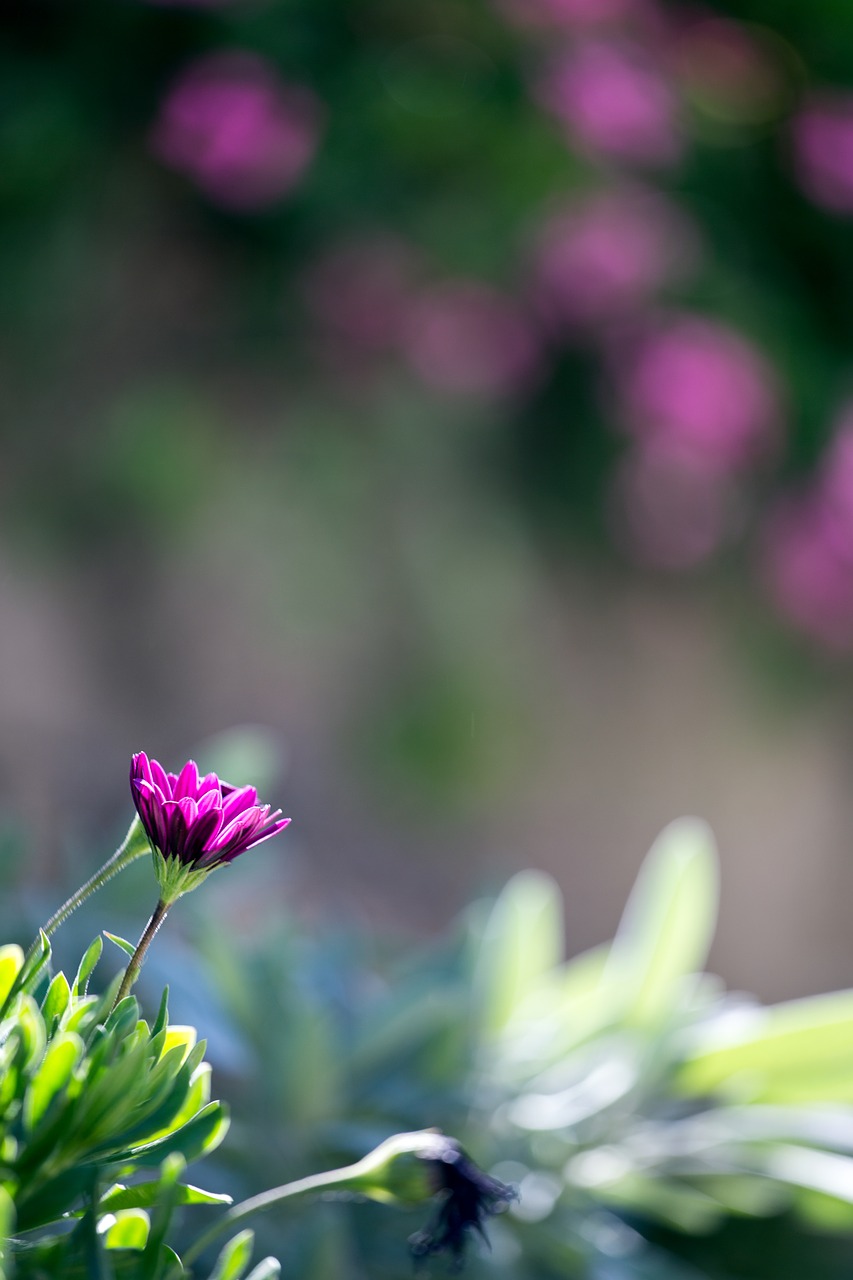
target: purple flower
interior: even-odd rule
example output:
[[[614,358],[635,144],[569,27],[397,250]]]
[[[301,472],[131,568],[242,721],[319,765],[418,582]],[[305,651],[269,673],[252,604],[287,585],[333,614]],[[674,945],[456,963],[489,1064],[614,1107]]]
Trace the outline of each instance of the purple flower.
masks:
[[[793,626],[825,649],[841,653],[853,649],[853,561],[836,543],[827,511],[819,495],[809,494],[799,500],[792,499],[782,504],[773,515],[766,530],[761,565],[765,584],[777,609]]]
[[[853,409],[848,407],[841,415],[834,439],[809,490],[783,500],[771,516],[765,531],[761,563],[765,584],[777,608],[797,629],[827,650],[850,652],[853,647]]]
[[[798,180],[805,193],[816,203],[836,213],[853,214],[853,95],[827,94],[815,99],[805,107],[793,122],[792,131],[793,157]]]
[[[201,778],[195,761],[187,761],[179,774],[167,773],[157,761],[140,752],[133,756],[130,773],[131,792],[141,821],[153,848],[164,862],[178,863],[182,872],[207,872],[222,864],[229,863],[241,854],[283,830],[291,820],[280,816],[280,810],[271,813],[269,805],[259,804],[255,787],[237,787],[224,783],[213,772]]]
[[[534,293],[544,315],[556,329],[596,328],[637,310],[662,286],[683,276],[696,260],[696,239],[692,226],[682,211],[656,192],[629,185],[621,189],[598,191],[552,215],[539,232],[534,258]]]
[[[302,176],[316,151],[322,110],[314,94],[303,86],[283,83],[270,63],[255,55],[239,51],[212,55],[197,61],[183,72],[164,99],[150,139],[152,150],[164,164],[187,175],[218,204],[237,210],[266,208],[287,194]]]
[[[736,331],[703,317],[685,314],[673,317],[645,335],[635,346],[621,372],[623,413],[626,430],[650,448],[723,472],[735,471],[758,461],[774,443],[780,415],[778,385],[774,372],[760,352]]]
[[[571,142],[591,154],[641,165],[666,166],[676,163],[683,149],[677,101],[671,85],[641,46],[614,41],[588,40],[559,56],[538,86],[538,100],[564,124]]]

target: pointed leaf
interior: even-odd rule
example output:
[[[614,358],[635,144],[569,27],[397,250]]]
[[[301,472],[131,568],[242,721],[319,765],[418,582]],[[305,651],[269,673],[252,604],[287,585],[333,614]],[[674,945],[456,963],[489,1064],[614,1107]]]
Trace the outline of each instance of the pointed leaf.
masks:
[[[249,1266],[254,1245],[254,1232],[250,1229],[246,1229],[235,1236],[224,1246],[210,1275],[210,1280],[241,1280]]]
[[[603,981],[621,994],[625,1021],[632,1026],[654,1025],[667,1016],[683,979],[700,971],[705,964],[716,920],[718,897],[718,876],[715,844],[709,827],[699,819],[685,818],[671,823],[658,838],[644,863],[628,903],[610,953]]]

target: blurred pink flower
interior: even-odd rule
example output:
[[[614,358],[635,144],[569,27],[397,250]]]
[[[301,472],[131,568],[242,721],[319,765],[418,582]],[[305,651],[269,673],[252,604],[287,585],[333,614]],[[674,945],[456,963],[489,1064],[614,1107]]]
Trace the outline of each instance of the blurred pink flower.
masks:
[[[411,305],[403,335],[404,349],[411,367],[431,386],[445,392],[498,397],[523,389],[535,374],[539,358],[539,344],[527,317],[512,300],[486,284],[471,280],[460,279],[444,283],[425,292]]]
[[[805,193],[818,204],[836,213],[853,213],[853,95],[837,95],[817,97],[801,111],[792,124],[793,160],[798,181]]]
[[[238,211],[265,208],[286,195],[302,176],[316,151],[322,110],[314,94],[306,87],[283,83],[270,63],[256,55],[243,52],[230,52],[199,59],[181,74],[164,99],[150,139],[153,152],[163,163],[189,176],[216,202]]]
[[[677,459],[641,446],[624,457],[614,476],[609,497],[609,516],[615,539],[632,560],[647,567],[675,571],[692,569],[707,561],[722,545],[736,522],[737,496],[729,479],[693,460]]]
[[[819,485],[827,534],[835,546],[853,563],[853,404],[844,407],[837,421],[832,442],[822,463]]]
[[[636,187],[598,192],[552,216],[542,228],[534,258],[534,293],[544,316],[556,327],[566,325],[572,328],[601,325],[643,305],[655,291],[670,281],[683,276],[696,259],[696,235],[686,215],[656,192]]]
[[[762,568],[767,587],[780,612],[802,631],[827,648],[841,651],[853,649],[853,404],[842,410],[834,435],[812,485],[803,494],[783,500],[768,522],[762,550]]]
[[[842,651],[853,648],[853,559],[844,553],[833,534],[825,506],[819,493],[799,500],[789,500],[774,513],[766,531],[762,556],[763,576],[769,592],[779,611],[801,631],[828,649]]]
[[[415,255],[405,243],[390,237],[377,237],[344,242],[332,248],[309,268],[304,279],[304,293],[309,310],[327,333],[360,350],[386,350],[397,342],[405,319],[416,269]]]
[[[545,73],[537,89],[538,100],[564,124],[572,143],[592,153],[641,165],[666,166],[677,162],[683,149],[676,96],[669,82],[640,46],[589,39],[564,52]]]
[[[691,315],[679,315],[647,334],[627,356],[621,387],[625,428],[638,439],[672,457],[690,460],[724,473],[753,464],[769,451],[776,437],[780,419],[780,398],[776,375],[764,357],[742,336],[719,323]]]

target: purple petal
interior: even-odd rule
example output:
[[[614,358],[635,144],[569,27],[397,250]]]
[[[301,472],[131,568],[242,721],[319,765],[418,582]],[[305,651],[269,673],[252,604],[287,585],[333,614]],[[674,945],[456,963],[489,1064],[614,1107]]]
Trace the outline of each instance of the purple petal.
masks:
[[[223,802],[223,816],[226,824],[232,821],[236,816],[257,804],[257,792],[254,787],[248,786],[233,791]]]
[[[156,791],[152,784],[143,779],[133,779],[132,793],[138,814],[149,838],[156,846],[162,850],[166,836],[166,830],[162,820],[160,800]]]
[[[202,793],[198,800],[198,810],[199,816],[214,808],[221,811],[222,807],[222,798],[218,789],[213,788]]]
[[[215,840],[210,843],[210,847],[220,852],[234,850],[239,846],[238,852],[246,847],[246,843],[252,836],[260,824],[260,816],[257,809],[253,808],[240,814],[229,823],[222,826]]]
[[[198,808],[197,803],[193,797],[183,796],[177,802],[178,806],[184,818],[188,832],[195,823],[198,816]]]
[[[167,774],[158,761],[152,759],[150,762],[150,777],[154,784],[160,791],[164,800],[171,798],[172,793]]]
[[[183,862],[188,862],[192,860],[187,854],[188,846],[188,829],[186,819],[178,801],[168,801],[163,804],[161,810],[167,829],[167,848],[161,848],[161,852],[166,856],[176,857]]]
[[[196,763],[189,759],[183,767],[175,785],[173,793],[175,799],[190,797],[194,798],[198,795],[199,781],[198,769]]]
[[[138,778],[143,778],[150,782],[151,780],[151,772],[149,762],[147,756],[144,752],[133,754],[131,764],[130,777],[131,783]]]
[[[252,839],[250,843],[245,846],[246,850],[253,848],[284,830],[291,822],[291,818],[284,818],[274,822],[271,826],[266,827]]]
[[[201,857],[211,851],[211,845],[220,830],[222,823],[222,815],[221,810],[217,809],[204,813],[200,813],[193,830],[193,838],[194,844],[201,852]]]

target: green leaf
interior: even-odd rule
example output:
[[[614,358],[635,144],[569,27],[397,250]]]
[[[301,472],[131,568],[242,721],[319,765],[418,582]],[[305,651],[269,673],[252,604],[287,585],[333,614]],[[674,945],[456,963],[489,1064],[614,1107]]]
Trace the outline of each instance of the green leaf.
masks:
[[[4,1188],[0,1185],[0,1278],[6,1278],[8,1259],[7,1244],[15,1227],[15,1207],[12,1198]]]
[[[65,1088],[75,1068],[82,1058],[85,1051],[82,1040],[74,1033],[60,1033],[49,1046],[25,1096],[24,1103],[24,1123],[30,1131],[34,1130],[57,1094]]]
[[[179,1180],[187,1163],[179,1154],[171,1154],[163,1161],[159,1182],[159,1194],[152,1220],[149,1236],[141,1259],[138,1274],[138,1280],[153,1280],[159,1274],[161,1253],[178,1199]]]
[[[277,1280],[281,1273],[281,1266],[279,1262],[276,1258],[270,1256],[265,1258],[258,1263],[247,1276],[245,1280]]]
[[[169,988],[167,985],[162,994],[158,1013],[151,1031],[152,1041],[162,1032],[165,1032],[168,1025],[168,1010]]]
[[[676,1079],[677,1092],[705,1095],[719,1091],[764,1102],[853,1101],[853,991],[842,991],[747,1011],[742,1018],[721,1019],[700,1030],[702,1047],[688,1055]]]
[[[210,1275],[210,1280],[241,1280],[250,1263],[254,1245],[254,1232],[250,1229],[246,1229],[235,1236],[224,1246]]]
[[[49,1033],[54,1020],[62,1017],[71,1002],[71,991],[65,974],[61,971],[54,976],[42,1003],[42,1014]]]
[[[121,950],[131,957],[135,954],[136,948],[132,943],[125,939],[108,931],[104,930],[104,936]]]
[[[82,990],[83,995],[87,995],[89,979],[102,954],[103,946],[102,939],[99,934],[86,950],[78,968],[72,989],[74,997]]]
[[[0,1004],[4,1003],[11,992],[16,979],[24,964],[24,953],[21,947],[16,944],[11,944],[0,947]]]
[[[99,1211],[117,1213],[123,1210],[133,1208],[150,1208],[157,1203],[160,1193],[160,1184],[157,1179],[128,1187],[121,1187],[111,1190],[100,1200]],[[201,1205],[217,1204],[228,1205],[232,1203],[232,1196],[209,1192],[189,1184],[177,1184],[176,1193],[176,1205]]]
[[[625,910],[605,969],[604,984],[620,994],[624,1020],[629,1026],[652,1027],[668,1017],[683,980],[704,968],[715,925],[718,901],[718,873],[715,844],[709,827],[699,819],[685,818],[671,823],[658,838],[644,863]]]
[[[41,980],[41,976],[51,957],[51,947],[47,934],[40,928],[39,937],[32,954],[26,957],[22,966],[15,977],[0,1007],[0,1019],[5,1015],[14,996],[20,991],[31,993],[35,991]]]
[[[129,1248],[143,1250],[148,1240],[150,1225],[149,1216],[139,1209],[128,1209],[116,1213],[116,1220],[107,1230],[104,1237],[105,1248],[110,1249]]]
[[[777,1144],[768,1151],[765,1163],[766,1172],[773,1178],[799,1187],[818,1192],[853,1205],[853,1159],[844,1155],[793,1145]]]
[[[157,1140],[151,1143],[129,1148],[113,1157],[116,1163],[134,1162],[144,1167],[156,1166],[166,1156],[176,1152],[183,1155],[187,1163],[214,1149],[222,1141],[229,1126],[228,1112],[221,1102],[212,1102],[180,1129],[166,1137]]]
[[[562,907],[558,886],[548,875],[534,871],[525,871],[513,877],[501,894],[486,923],[477,963],[476,981],[480,991],[485,1030],[493,1035],[501,1032],[511,1020],[519,1004],[543,976],[559,964],[563,956]]]

